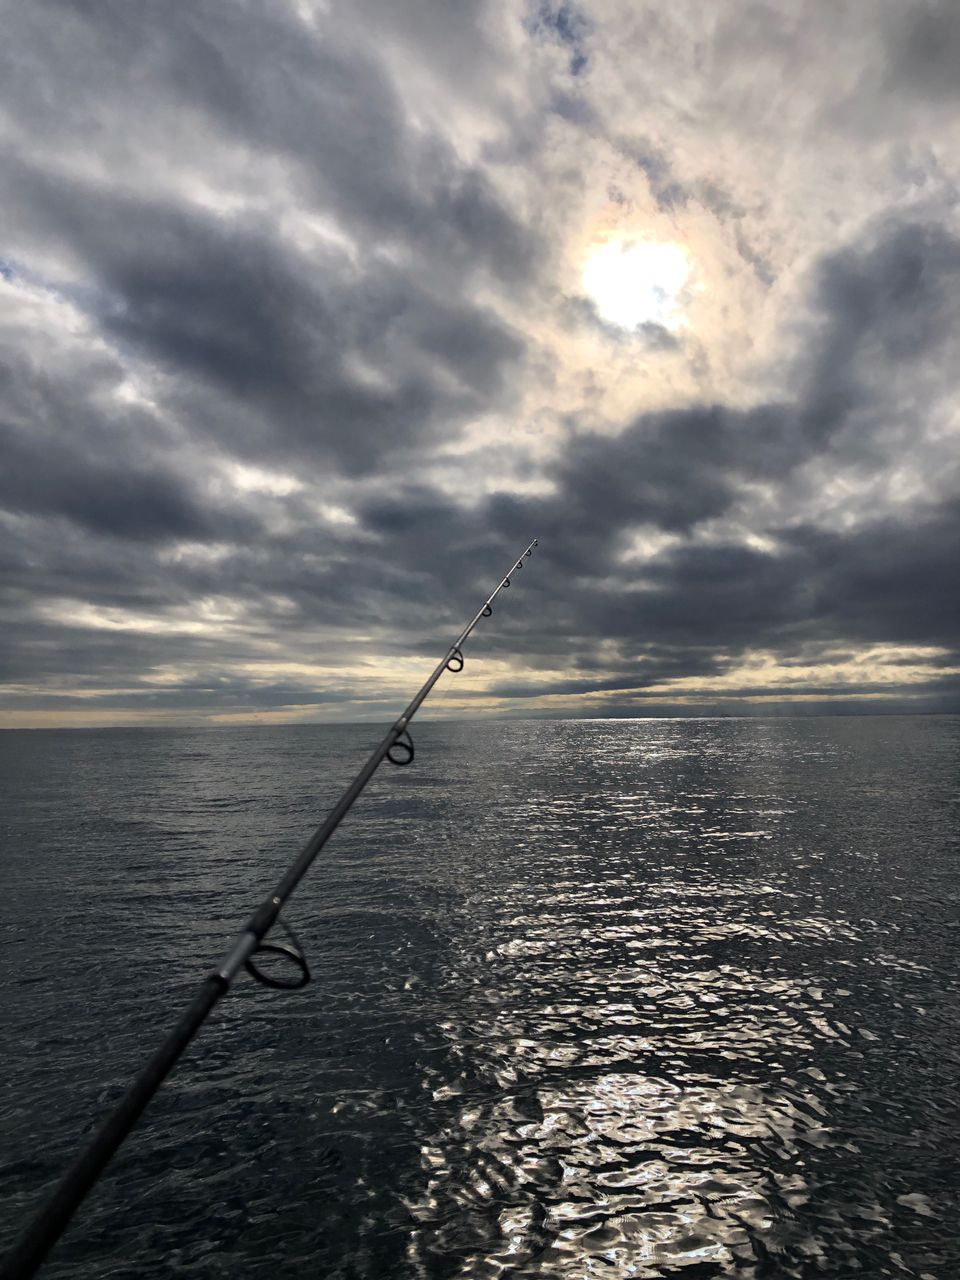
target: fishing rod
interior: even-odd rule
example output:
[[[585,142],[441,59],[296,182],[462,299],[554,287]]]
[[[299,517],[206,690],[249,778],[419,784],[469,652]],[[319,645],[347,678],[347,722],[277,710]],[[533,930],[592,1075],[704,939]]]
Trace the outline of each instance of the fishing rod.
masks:
[[[416,752],[409,731],[410,722],[445,670],[457,673],[465,666],[462,646],[482,618],[491,616],[496,596],[511,585],[510,573],[519,571],[538,543],[535,538],[485,601],[374,751],[276,886],[272,894],[259,905],[217,967],[206,976],[195,997],[169,1035],[131,1084],[123,1098],[59,1183],[52,1195],[9,1252],[0,1273],[0,1280],[27,1280],[32,1277],[148,1104],[219,1000],[226,995],[242,968],[263,985],[288,990],[303,988],[311,979],[307,960],[292,930],[279,917],[282,908],[385,757],[396,766],[410,765]],[[293,963],[296,971],[286,978],[263,972],[254,962],[254,956],[268,954]],[[289,942],[265,942],[268,932],[277,922],[287,935]]]

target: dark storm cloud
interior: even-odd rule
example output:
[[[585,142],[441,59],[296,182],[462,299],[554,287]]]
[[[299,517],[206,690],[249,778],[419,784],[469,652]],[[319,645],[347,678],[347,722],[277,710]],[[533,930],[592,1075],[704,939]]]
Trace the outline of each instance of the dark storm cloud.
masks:
[[[108,123],[111,112],[130,113],[124,122],[148,143],[170,143],[161,130],[172,125],[187,158],[197,149],[234,143],[248,153],[252,169],[278,157],[293,164],[296,177],[348,226],[378,241],[403,242],[434,259],[440,272],[488,269],[518,284],[539,257],[537,240],[502,206],[483,171],[464,164],[439,137],[410,127],[401,91],[374,52],[369,30],[350,33],[350,5],[321,20],[312,33],[284,7],[208,0],[178,14],[175,22],[165,1],[79,3],[44,1],[20,13],[18,56],[10,60],[8,85],[23,116],[55,146],[80,146]]]
[[[3,455],[0,459],[0,504],[10,512],[63,517],[96,533],[145,541],[175,538],[203,539],[227,532],[251,531],[256,526],[248,519],[231,521],[223,512],[212,512],[192,494],[182,478],[157,468],[139,468],[102,458],[88,457],[60,439],[53,448],[51,440],[9,429],[4,434]]]
[[[524,581],[524,607],[537,621],[522,628],[509,618],[498,623],[497,634],[483,642],[497,653],[516,647],[539,656],[553,649],[567,667],[592,669],[591,646],[606,643],[606,666],[619,661],[621,674],[556,680],[526,679],[495,684],[489,692],[503,698],[534,698],[546,695],[589,695],[613,690],[642,692],[664,681],[696,676],[705,699],[784,696],[784,687],[758,684],[712,689],[710,676],[725,675],[741,657],[757,650],[776,652],[782,666],[842,660],[851,655],[829,651],[839,638],[856,645],[936,646],[944,652],[927,660],[930,678],[909,687],[943,709],[960,707],[956,676],[937,674],[937,668],[956,665],[960,656],[960,597],[957,566],[960,562],[960,505],[951,501],[909,521],[870,521],[853,534],[831,533],[805,526],[783,530],[776,553],[764,553],[737,545],[686,545],[665,554],[633,574],[594,543],[591,560],[583,560],[572,577],[570,558],[563,555],[562,532],[545,504],[527,513],[544,540],[535,573]],[[822,697],[889,692],[889,687],[872,682],[865,674],[855,687],[798,680],[796,692]],[[562,640],[552,646],[551,632]]]
[[[927,511],[915,512],[905,521],[875,520],[852,533],[840,534],[803,526],[791,531],[791,553],[800,560],[798,580],[807,584],[805,604],[808,621],[822,632],[865,642],[880,640],[909,645],[935,645],[953,652],[954,661],[960,651],[960,501],[952,499]]]
[[[803,409],[804,426],[821,439],[846,427],[846,445],[868,451],[879,443],[874,434],[863,430],[857,411],[879,402],[886,414],[891,406],[885,403],[898,375],[919,380],[918,363],[956,355],[960,301],[960,241],[938,224],[912,222],[904,225],[882,223],[863,244],[828,256],[817,272],[817,303],[824,318],[822,331],[809,359]],[[908,424],[915,432],[918,422]]]
[[[374,277],[360,273],[334,255],[307,257],[278,242],[267,227],[235,225],[208,212],[117,193],[90,183],[52,179],[23,164],[8,167],[13,197],[37,234],[42,230],[68,243],[96,283],[74,297],[119,343],[171,373],[215,391],[221,407],[229,397],[240,414],[219,411],[211,422],[198,415],[192,425],[223,434],[228,445],[260,455],[288,451],[331,455],[350,468],[371,467],[387,449],[395,449],[485,403],[500,390],[505,368],[519,361],[524,343],[480,307],[438,299],[383,262]],[[343,366],[355,351],[386,380],[386,387],[366,385]],[[434,367],[442,368],[457,384],[444,392],[437,384]]]

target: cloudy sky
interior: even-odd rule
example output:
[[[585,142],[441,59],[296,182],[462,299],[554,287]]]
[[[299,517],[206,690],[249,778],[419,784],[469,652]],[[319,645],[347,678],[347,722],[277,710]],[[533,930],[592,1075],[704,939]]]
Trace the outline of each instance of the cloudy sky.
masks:
[[[1,0],[0,405],[1,723],[9,726],[382,719],[395,715],[516,555],[535,536],[541,545],[428,707],[432,715],[625,715],[960,709],[960,421],[957,396],[960,295],[960,7],[952,0],[658,0],[193,0]]]

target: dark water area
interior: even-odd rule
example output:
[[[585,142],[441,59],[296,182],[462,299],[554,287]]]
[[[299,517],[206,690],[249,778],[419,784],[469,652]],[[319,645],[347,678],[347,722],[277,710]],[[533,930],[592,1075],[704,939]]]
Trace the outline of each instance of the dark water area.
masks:
[[[960,718],[436,723],[417,726],[414,766],[382,769],[287,910],[316,977],[302,993],[276,993],[242,979],[216,1012],[47,1263],[46,1277],[271,1277],[593,1277],[955,1277],[960,1275],[960,867]],[[2,1082],[0,1086],[0,1243],[8,1243],[378,739],[375,728],[315,727],[2,734]]]

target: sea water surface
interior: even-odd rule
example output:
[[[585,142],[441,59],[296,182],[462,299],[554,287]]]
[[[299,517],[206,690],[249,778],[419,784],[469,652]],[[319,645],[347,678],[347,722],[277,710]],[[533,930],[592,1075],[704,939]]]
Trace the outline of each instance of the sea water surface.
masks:
[[[314,983],[290,995],[238,980],[49,1259],[44,1276],[245,1278],[500,1277],[921,1277],[950,1280],[960,1275],[960,928],[960,720],[954,717],[860,719],[430,723],[415,726],[416,762],[403,770],[384,765],[285,912],[311,961]],[[2,733],[2,1092],[0,1096],[0,1245],[8,1244],[380,736],[374,726]]]

